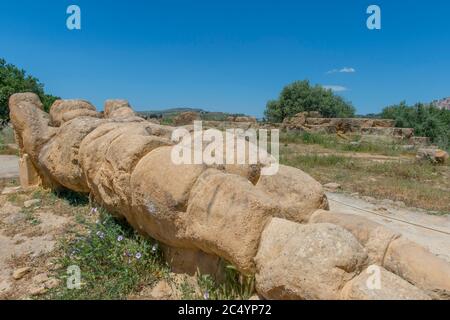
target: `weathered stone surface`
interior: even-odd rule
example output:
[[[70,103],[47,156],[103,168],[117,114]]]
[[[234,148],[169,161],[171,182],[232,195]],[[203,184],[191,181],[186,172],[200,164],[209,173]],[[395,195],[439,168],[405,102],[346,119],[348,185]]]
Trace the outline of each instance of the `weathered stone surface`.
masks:
[[[283,129],[289,130],[302,129],[303,129],[306,123],[307,116],[308,116],[307,112],[302,112],[297,114],[291,118],[286,118],[283,122]]]
[[[171,143],[169,140],[155,136],[133,135],[129,135],[123,134],[112,141],[106,152],[104,160],[94,177],[92,183],[98,186],[92,191],[95,198],[101,200],[101,204],[107,208],[112,213],[124,216],[132,226],[136,227],[135,216],[131,210],[132,192],[130,179],[133,171],[138,162],[147,154],[158,147],[170,145]]]
[[[430,300],[431,298],[418,288],[412,285],[398,276],[379,266],[374,265],[371,266],[346,284],[341,293],[341,299],[348,300]]]
[[[202,132],[189,132],[191,128],[184,127],[187,133],[176,146],[174,153],[178,156],[180,154],[187,154],[186,159],[191,163],[196,163],[194,152],[198,151],[201,157],[200,162],[204,163],[210,168],[214,168],[232,174],[239,175],[246,178],[254,184],[258,181],[262,168],[272,163],[273,159],[265,152],[261,151],[258,153],[257,145],[248,140],[243,136],[235,134],[228,134],[214,129]],[[210,139],[213,135],[224,142],[216,149]],[[222,153],[221,159],[215,156]],[[209,160],[205,159],[210,156]]]
[[[87,135],[93,131],[99,126],[105,122],[105,120],[88,117],[80,117],[63,124],[58,130],[57,135],[47,144],[43,148],[39,157],[39,162],[41,167],[45,168],[46,175],[52,177],[53,180],[65,187],[74,191],[87,193],[90,191],[84,173],[80,164],[80,149],[82,142]]]
[[[22,278],[31,271],[31,268],[29,267],[24,267],[22,268],[16,269],[13,273],[12,277],[13,275],[14,280],[20,280]]]
[[[268,198],[266,194],[257,189],[245,178],[235,175],[226,174],[210,168],[197,181],[190,194],[187,218],[186,238],[191,241],[199,248],[208,253],[219,255],[232,263],[243,273],[253,273],[255,268],[253,259],[257,250],[261,233],[265,225],[275,213],[276,207]]]
[[[198,112],[194,112],[188,111],[190,112],[184,112],[177,115],[173,120],[174,125],[177,126],[192,125],[194,121],[202,120],[201,119],[200,115]]]
[[[95,112],[96,110],[92,104],[87,101],[83,100],[60,100],[55,101],[50,108],[50,112],[51,122],[53,126],[60,126],[64,121],[63,119],[66,113],[75,111],[84,112],[80,110],[92,111]]]
[[[369,257],[368,263],[382,265],[386,251],[392,241],[399,237],[400,235],[394,232],[377,223],[356,215],[348,214],[337,212],[319,210],[312,215],[310,222],[313,223],[331,223],[342,227],[352,233],[366,249]]]
[[[31,160],[30,156],[26,153],[22,153],[22,154],[19,160],[19,177],[20,183],[22,188],[27,188],[39,185],[41,182],[38,172],[36,168]]]
[[[245,116],[232,116],[227,118],[227,121],[241,123],[252,123],[256,124],[257,123],[257,119],[255,117]]]
[[[54,106],[54,119],[59,128],[49,127],[49,116],[44,112],[38,97],[33,94],[17,94],[10,98],[11,115],[21,155],[44,182],[54,188],[62,186],[75,191],[88,192],[102,205],[115,214],[126,218],[137,230],[162,242],[166,258],[181,269],[200,269],[205,273],[214,274],[223,261],[229,261],[245,274],[256,274],[257,290],[263,298],[308,299],[336,299],[340,298],[365,299],[422,299],[427,297],[448,299],[450,295],[450,265],[419,246],[402,238],[377,224],[358,217],[319,210],[328,208],[328,204],[320,184],[300,170],[282,166],[276,176],[261,175],[272,157],[248,165],[248,150],[251,145],[251,137],[238,136],[246,148],[245,163],[224,164],[216,162],[196,165],[175,163],[172,152],[175,148],[170,140],[175,128],[151,123],[135,116],[127,102],[122,100],[108,101],[105,106],[105,119],[101,119],[89,106],[79,108],[78,102],[61,101]],[[372,120],[333,119],[321,126],[332,126],[337,133],[356,128],[396,132],[395,128],[386,128]],[[381,265],[387,269],[381,271],[384,289],[378,292],[369,292],[362,285],[370,278],[365,274],[359,274],[370,263]],[[6,205],[0,209],[3,224],[20,222],[25,217],[13,214],[15,209]],[[51,240],[45,250],[32,249],[32,255],[37,256],[48,251],[55,243]],[[44,232],[55,225],[48,224],[41,226]],[[315,125],[308,124],[307,117],[304,126],[312,130]],[[187,129],[188,141],[192,140],[192,130]],[[38,291],[47,287],[39,283]],[[313,222],[305,226],[297,222],[309,222]],[[218,150],[208,150],[216,154]]]
[[[182,240],[182,235],[184,231],[184,225],[182,218],[186,209],[189,196],[192,187],[199,176],[205,169],[205,165],[177,165],[172,162],[171,157],[172,147],[161,147],[151,152],[140,160],[132,174],[131,178],[132,200],[133,209],[140,229],[155,238],[169,245],[177,247],[192,247],[190,243]]]
[[[108,150],[112,142],[123,135],[138,135],[147,136],[152,135],[159,136],[160,126],[144,122],[110,122],[99,126],[84,138],[80,146],[79,155],[80,162],[84,173],[86,176],[87,184],[94,194],[99,194],[97,187],[93,181],[104,161]],[[156,126],[156,129],[152,129]]]
[[[303,225],[274,217],[264,230],[256,258],[257,271],[256,276],[256,288],[258,293],[266,299],[287,299],[291,300],[302,299],[339,299],[339,294],[344,285],[356,275],[361,270],[367,259],[367,255],[364,249],[352,234],[338,226],[330,224],[321,224]]]
[[[17,187],[5,187],[2,191],[1,195],[9,195],[14,194],[21,191],[22,189],[23,188],[19,186]]]
[[[119,99],[115,99],[113,100],[108,100],[105,102],[104,109],[104,114],[105,118],[121,118],[134,117],[135,115],[134,111],[132,109],[127,100]]]
[[[417,160],[422,161],[429,161],[432,163],[437,164],[441,164],[446,163],[449,158],[449,154],[445,151],[444,150],[428,148],[422,148],[420,149],[419,149],[416,156]]]
[[[68,111],[63,114],[61,124],[69,121],[79,117],[89,117],[100,118],[102,117],[100,113],[96,111],[89,109],[78,109],[76,110]]]
[[[342,186],[340,184],[336,183],[328,183],[322,186],[324,187],[324,188],[334,192],[340,190]]]
[[[421,246],[402,237],[391,243],[386,253],[384,263],[384,267],[388,270],[400,276],[409,282],[422,289],[433,298],[438,299],[450,299],[450,264],[436,256]]]
[[[165,280],[161,280],[153,287],[150,293],[150,297],[148,298],[155,300],[174,300],[181,299],[180,294],[173,286]]]
[[[12,122],[16,133],[17,141],[21,153],[26,152],[36,168],[39,155],[42,148],[57,132],[56,128],[49,127],[50,118],[48,114],[42,110],[43,108],[38,96],[33,93],[22,93],[12,95],[9,100],[10,116]]]
[[[39,199],[30,199],[32,200],[28,200],[24,202],[24,207],[26,208],[30,208],[37,205],[41,203],[41,200]]]
[[[300,170],[295,168],[281,165],[277,174],[270,176],[261,176],[256,184],[256,188],[266,193],[276,201],[279,209],[274,216],[301,223],[308,221],[310,216],[318,209],[328,209],[328,202],[326,196],[320,183],[319,183],[307,174]]]

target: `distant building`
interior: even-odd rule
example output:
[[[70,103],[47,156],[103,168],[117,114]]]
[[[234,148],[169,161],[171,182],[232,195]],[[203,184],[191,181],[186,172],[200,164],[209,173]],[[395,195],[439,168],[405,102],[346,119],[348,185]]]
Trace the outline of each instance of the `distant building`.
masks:
[[[445,98],[440,100],[433,101],[433,105],[434,105],[440,109],[443,109],[450,110],[450,97]]]

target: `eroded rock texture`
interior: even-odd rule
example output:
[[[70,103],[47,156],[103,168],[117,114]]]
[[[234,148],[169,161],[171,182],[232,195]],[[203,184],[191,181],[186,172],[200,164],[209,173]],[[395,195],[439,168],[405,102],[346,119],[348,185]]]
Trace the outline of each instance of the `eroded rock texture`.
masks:
[[[180,268],[215,273],[225,259],[243,273],[256,276],[256,289],[263,298],[270,299],[446,299],[450,297],[450,265],[419,246],[373,222],[347,214],[328,211],[328,202],[321,185],[307,174],[295,168],[280,166],[277,175],[262,176],[262,168],[271,164],[268,155],[255,165],[242,164],[222,165],[216,163],[191,165],[174,163],[171,158],[176,146],[171,136],[175,128],[151,123],[135,115],[127,100],[107,100],[104,113],[99,113],[89,102],[78,100],[58,100],[51,108],[50,115],[44,112],[38,97],[31,93],[13,95],[10,99],[10,111],[22,158],[27,160],[40,178],[43,185],[53,188],[64,188],[85,193],[118,217],[125,219],[137,230],[162,242],[168,261],[174,263],[174,268]],[[244,143],[247,149],[251,149],[253,143],[234,137]],[[186,129],[187,142],[196,137]]]

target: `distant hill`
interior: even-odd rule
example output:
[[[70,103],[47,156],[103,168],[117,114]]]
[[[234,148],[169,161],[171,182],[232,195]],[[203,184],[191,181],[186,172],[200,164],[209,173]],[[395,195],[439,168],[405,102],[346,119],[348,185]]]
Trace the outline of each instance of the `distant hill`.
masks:
[[[226,120],[229,116],[246,116],[243,114],[238,114],[222,112],[214,112],[206,111],[202,109],[198,108],[170,108],[168,109],[161,110],[141,111],[137,111],[138,114],[146,118],[156,118],[169,120],[179,114],[185,112],[196,112],[200,113],[202,120],[211,121],[222,121]]]
[[[443,109],[450,110],[450,97],[448,97],[440,100],[436,100],[431,103],[440,109]]]

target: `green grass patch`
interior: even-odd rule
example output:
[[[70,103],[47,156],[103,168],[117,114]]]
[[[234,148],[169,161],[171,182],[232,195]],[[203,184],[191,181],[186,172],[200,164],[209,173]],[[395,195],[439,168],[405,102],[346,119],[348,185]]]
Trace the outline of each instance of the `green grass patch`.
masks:
[[[64,239],[61,244],[62,255],[57,261],[61,266],[59,277],[62,281],[60,287],[49,292],[47,299],[100,299],[104,300],[115,299],[125,299],[129,295],[140,291],[143,286],[153,285],[157,281],[167,276],[170,268],[163,262],[157,242],[140,236],[129,226],[116,220],[107,213],[101,212],[101,218],[96,223],[79,221],[85,225],[87,232],[77,232]],[[79,266],[81,273],[81,289],[67,289],[67,269],[71,266]]]
[[[347,140],[338,137],[338,136],[330,134],[324,134],[304,132],[299,133],[291,132],[284,132],[280,134],[280,143],[285,144],[297,144],[318,145],[325,148],[338,151],[349,152],[374,153],[389,156],[394,156],[406,153],[402,148],[401,144],[390,142],[374,142],[362,140],[360,136],[356,135],[349,135]]]
[[[293,156],[288,154],[280,153],[280,162],[285,165],[291,166],[303,169],[306,169],[314,167],[334,167],[338,166],[345,167],[350,167],[354,164],[351,158],[335,155],[319,155],[315,154],[299,155]]]

